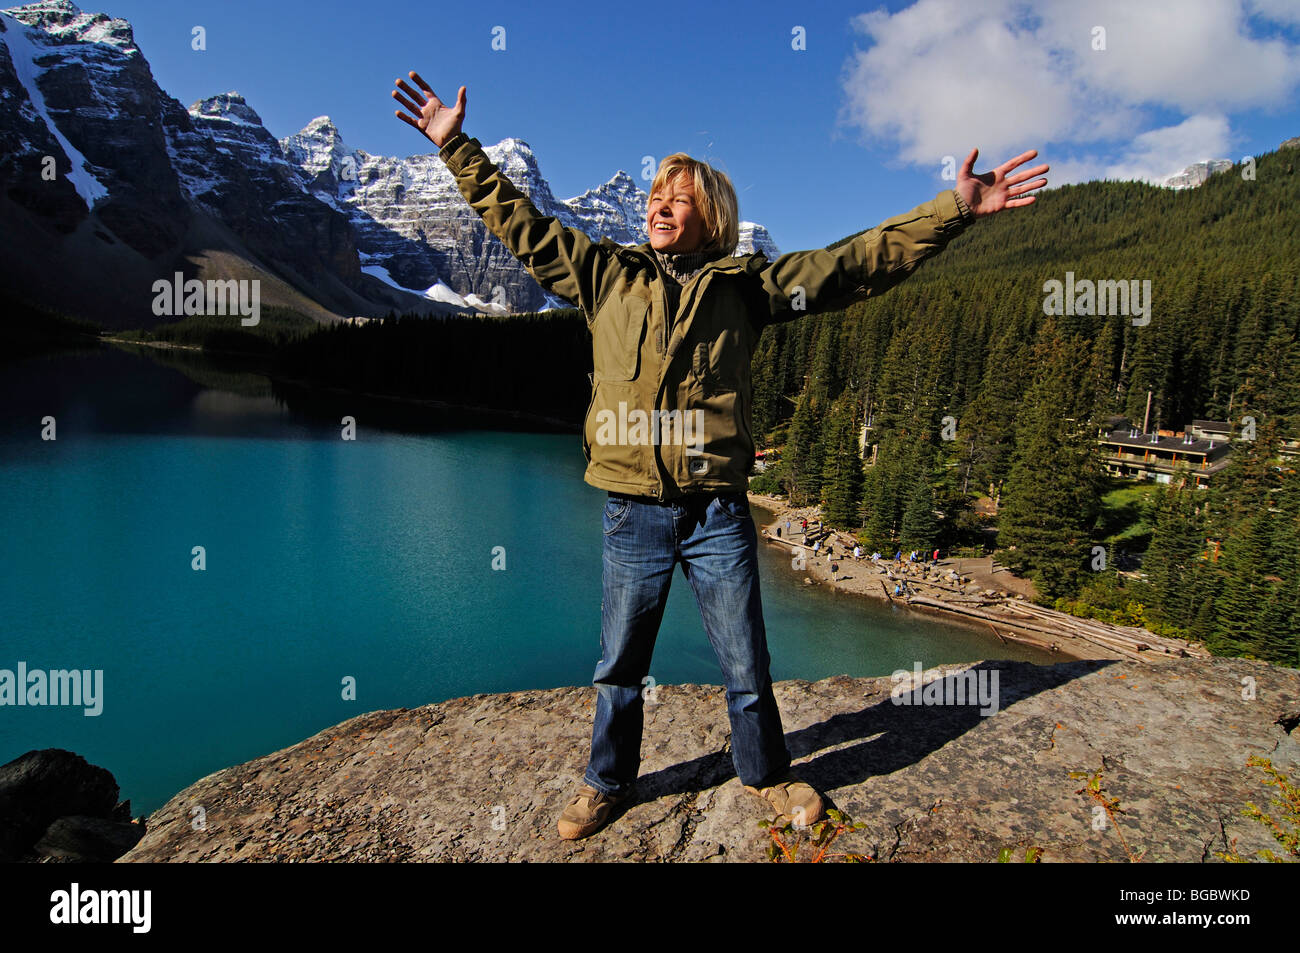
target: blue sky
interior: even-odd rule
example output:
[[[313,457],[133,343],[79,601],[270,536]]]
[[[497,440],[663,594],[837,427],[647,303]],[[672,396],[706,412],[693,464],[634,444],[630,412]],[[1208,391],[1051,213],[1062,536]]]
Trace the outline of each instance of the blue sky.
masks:
[[[587,2],[422,2],[77,0],[82,9],[128,19],[161,87],[185,104],[229,89],[241,92],[275,136],[291,135],[319,114],[332,116],[350,147],[388,156],[432,151],[429,143],[393,116],[392,80],[414,68],[446,99],[468,86],[466,131],[488,145],[513,135],[530,143],[557,197],[567,198],[606,181],[620,168],[640,178],[644,157],[686,151],[727,171],[736,186],[743,218],[766,224],[782,251],[820,246],[911,208],[945,188],[942,157],[981,148],[977,172],[1031,147],[1052,165],[1051,184],[1099,178],[1144,178],[1172,173],[1192,161],[1259,154],[1300,133],[1300,3],[1295,0],[1164,0],[1081,2],[1066,0],[921,0],[887,3],[706,2],[701,5]],[[207,50],[191,50],[191,30],[204,26]],[[505,50],[492,49],[495,27],[505,27]],[[793,49],[794,28],[803,27],[806,49]]]

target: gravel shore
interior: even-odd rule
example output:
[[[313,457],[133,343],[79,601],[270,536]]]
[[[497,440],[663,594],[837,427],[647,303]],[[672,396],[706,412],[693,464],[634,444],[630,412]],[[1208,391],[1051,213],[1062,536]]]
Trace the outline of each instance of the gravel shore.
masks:
[[[750,492],[750,503],[772,513],[772,519],[756,519],[762,543],[788,549],[791,560],[802,559],[800,570],[807,585],[825,585],[877,599],[905,602],[905,594],[895,595],[896,587],[905,586],[908,594],[941,601],[977,596],[1031,600],[1035,594],[1032,581],[1017,577],[992,559],[942,558],[930,563],[928,554],[918,554],[918,562],[909,562],[909,552],[904,552],[901,562],[894,560],[895,553],[881,554],[880,561],[873,563],[865,547],[859,560],[852,555],[857,541],[851,534],[822,528],[820,506],[793,507],[786,499]],[[1063,659],[1114,659],[1122,656],[1061,631],[1058,636],[1037,636],[1019,631],[1013,636],[993,631],[999,638],[1034,645],[1059,653]],[[912,610],[951,614],[940,608],[913,606]],[[801,522],[808,519],[808,530],[805,535]],[[813,544],[821,542],[814,556]]]

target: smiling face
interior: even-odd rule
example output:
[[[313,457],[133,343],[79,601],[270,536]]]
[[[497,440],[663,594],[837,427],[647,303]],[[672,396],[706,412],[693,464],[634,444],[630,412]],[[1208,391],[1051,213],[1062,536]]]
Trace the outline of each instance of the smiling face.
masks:
[[[685,252],[698,250],[702,242],[704,231],[704,220],[697,206],[695,192],[691,177],[683,174],[651,195],[647,211],[647,223],[651,247],[656,250],[666,252]]]

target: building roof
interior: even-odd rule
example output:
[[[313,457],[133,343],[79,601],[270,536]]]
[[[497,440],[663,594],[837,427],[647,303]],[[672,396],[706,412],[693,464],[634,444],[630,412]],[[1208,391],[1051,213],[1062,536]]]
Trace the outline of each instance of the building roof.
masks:
[[[1231,446],[1225,441],[1219,441],[1200,439],[1188,443],[1184,436],[1166,437],[1159,437],[1154,443],[1151,438],[1153,434],[1139,434],[1132,436],[1133,430],[1114,430],[1101,438],[1102,442],[1135,448],[1152,449],[1189,454],[1203,454]]]

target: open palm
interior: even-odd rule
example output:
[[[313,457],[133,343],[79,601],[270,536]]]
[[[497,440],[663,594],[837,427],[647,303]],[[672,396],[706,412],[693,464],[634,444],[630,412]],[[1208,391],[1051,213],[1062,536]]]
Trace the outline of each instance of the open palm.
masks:
[[[1029,150],[986,173],[975,175],[972,168],[980,150],[974,149],[967,157],[959,171],[955,188],[976,216],[989,215],[1007,208],[1026,206],[1035,202],[1036,196],[1027,194],[1047,184],[1047,178],[1041,178],[1031,182],[1026,181],[1049,170],[1046,164],[1011,175],[1012,171],[1038,155],[1037,150]]]
[[[393,97],[408,110],[409,114],[396,109],[395,115],[420,131],[439,148],[461,130],[466,111],[466,86],[460,87],[456,103],[452,106],[443,103],[434,93],[430,86],[413,70],[407,75],[422,91],[418,92],[401,79],[394,81],[398,89],[392,92]]]

